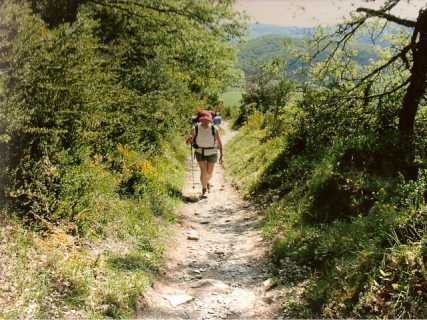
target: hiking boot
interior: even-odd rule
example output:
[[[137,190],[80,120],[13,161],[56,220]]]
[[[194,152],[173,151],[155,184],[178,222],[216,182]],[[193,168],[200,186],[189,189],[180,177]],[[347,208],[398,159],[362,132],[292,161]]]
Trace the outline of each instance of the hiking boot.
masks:
[[[201,199],[202,198],[206,198],[207,196],[206,197],[207,188],[203,188],[202,191]]]

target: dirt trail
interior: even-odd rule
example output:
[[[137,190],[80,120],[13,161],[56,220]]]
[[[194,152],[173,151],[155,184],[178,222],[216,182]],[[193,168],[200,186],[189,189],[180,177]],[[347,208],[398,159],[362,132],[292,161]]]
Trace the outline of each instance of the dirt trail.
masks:
[[[259,230],[261,218],[249,204],[241,200],[238,194],[225,179],[223,169],[217,165],[212,179],[213,189],[207,199],[186,203],[180,211],[179,222],[167,253],[168,261],[164,275],[146,294],[145,305],[138,315],[141,319],[274,319],[278,306],[274,288],[270,290],[270,275],[266,252],[268,246],[263,240]],[[196,188],[192,189],[191,163],[189,160],[186,184],[183,191],[184,196],[190,197],[196,195],[200,190],[200,184],[196,183]],[[224,143],[234,134],[225,126]],[[195,180],[198,181],[199,171],[194,162]]]

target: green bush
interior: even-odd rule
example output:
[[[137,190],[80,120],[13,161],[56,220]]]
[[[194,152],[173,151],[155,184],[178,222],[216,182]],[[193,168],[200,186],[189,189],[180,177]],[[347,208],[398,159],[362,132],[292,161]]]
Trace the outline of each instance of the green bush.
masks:
[[[0,105],[0,137],[0,148],[6,155],[2,162],[1,193],[26,215],[34,219],[50,219],[58,204],[56,196],[65,189],[74,188],[77,195],[80,181],[85,190],[85,176],[74,186],[60,186],[73,176],[65,171],[80,173],[78,167],[90,157],[99,157],[107,162],[114,158],[118,145],[126,146],[132,152],[142,154],[147,161],[155,161],[165,145],[188,129],[188,119],[202,95],[213,97],[232,81],[234,72],[227,67],[233,59],[233,47],[224,40],[239,35],[240,26],[237,17],[225,4],[213,7],[208,3],[189,3],[188,10],[199,10],[203,4],[203,16],[193,20],[193,16],[182,15],[177,19],[169,19],[167,13],[144,16],[144,4],[124,4],[119,11],[101,3],[73,2],[73,10],[60,7],[48,0],[29,5],[7,1],[1,4],[1,29],[5,31],[0,36],[4,52],[1,62],[9,67],[3,77],[5,89]],[[154,177],[147,188],[161,198],[170,191],[156,185]],[[217,27],[214,32],[204,26],[220,19],[228,20],[227,26]],[[161,30],[165,28],[179,29],[180,37]],[[192,45],[183,49],[182,38],[191,39]],[[151,204],[158,214],[166,208],[156,207],[161,202],[157,201]],[[146,193],[141,180],[135,193]],[[147,43],[158,43],[147,51]],[[147,35],[146,29],[157,30]],[[172,109],[173,117],[166,117]],[[136,12],[129,17],[125,12]],[[110,169],[115,170],[113,161]],[[52,15],[56,9],[58,16]]]
[[[392,153],[386,154],[394,140],[391,133],[388,140],[374,132],[369,126],[360,131],[346,131],[354,128],[329,127],[327,134],[321,131],[327,124],[320,122],[322,118],[331,116],[332,110],[299,110],[301,102],[284,113],[280,134],[272,137],[270,133],[271,125],[269,114],[254,113],[227,148],[229,171],[242,187],[244,194],[263,205],[265,215],[264,231],[273,241],[272,257],[277,267],[277,275],[285,285],[296,285],[304,290],[302,296],[296,299],[291,297],[284,302],[284,314],[289,317],[330,317],[334,318],[353,317],[424,317],[426,297],[419,289],[425,286],[425,267],[421,259],[426,235],[425,202],[426,185],[424,171],[420,169],[417,181],[406,180],[394,173]],[[286,276],[288,268],[295,270],[295,276]],[[394,261],[389,268],[386,263],[392,256]],[[413,260],[408,268],[408,254]],[[410,254],[399,253],[406,248]],[[347,112],[346,118],[353,115]],[[291,125],[285,123],[291,119]]]
[[[0,301],[0,317],[67,318],[132,317],[143,291],[150,284],[150,277],[159,270],[166,225],[175,218],[174,210],[181,199],[185,157],[183,135],[189,128],[189,119],[195,108],[207,96],[213,101],[233,80],[236,74],[230,67],[234,58],[234,49],[229,40],[239,37],[241,30],[239,15],[233,12],[229,4],[186,0],[178,9],[176,0],[149,3],[130,1],[111,6],[108,1],[0,1],[0,67],[2,71],[0,79],[0,199],[9,206],[10,214],[21,217],[23,239],[27,236],[29,244],[0,248],[17,272],[10,275],[11,282],[20,284],[6,304],[16,304],[16,311]]]

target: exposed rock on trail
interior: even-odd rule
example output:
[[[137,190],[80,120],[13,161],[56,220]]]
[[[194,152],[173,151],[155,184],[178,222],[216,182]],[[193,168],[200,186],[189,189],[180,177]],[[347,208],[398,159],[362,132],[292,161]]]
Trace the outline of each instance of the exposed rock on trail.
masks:
[[[167,265],[163,276],[145,296],[145,304],[139,312],[138,317],[144,319],[269,319],[274,318],[279,306],[274,297],[274,289],[270,282],[271,276],[266,255],[267,245],[264,241],[259,230],[261,218],[249,204],[241,200],[235,190],[225,181],[223,169],[217,165],[212,181],[213,187],[207,199],[185,204],[180,212],[180,222],[168,247],[167,256]],[[194,195],[191,178],[191,162],[189,162],[189,170],[183,196]],[[231,134],[228,130],[222,140],[227,141]],[[199,191],[201,185],[197,184],[195,190]],[[197,178],[199,173],[194,162]],[[264,284],[268,282],[268,293]]]

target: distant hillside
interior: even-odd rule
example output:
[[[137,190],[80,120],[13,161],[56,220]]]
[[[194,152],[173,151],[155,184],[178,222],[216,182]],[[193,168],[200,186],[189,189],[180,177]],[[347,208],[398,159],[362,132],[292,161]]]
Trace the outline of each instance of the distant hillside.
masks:
[[[316,31],[316,28],[310,27],[291,27],[267,24],[262,24],[256,23],[250,25],[248,29],[247,34],[248,38],[251,39],[257,38],[269,35],[276,35],[285,36],[293,38],[309,38],[313,36]],[[409,29],[403,27],[390,24],[385,27],[382,34],[375,39],[375,45],[386,46],[390,45],[390,42],[385,38],[389,35],[407,31]],[[362,44],[373,45],[373,40],[371,36],[368,32],[360,33],[355,37],[355,41]],[[327,27],[328,33],[332,33],[336,27]]]
[[[301,37],[309,37],[313,35],[315,31],[315,28],[288,27],[268,24],[250,24],[248,32],[248,37],[251,39],[268,35],[279,35],[292,37],[296,38]]]
[[[304,39],[300,38],[292,38],[280,35],[265,35],[267,36],[258,37],[250,40],[240,46],[240,50],[238,54],[238,67],[245,72],[246,76],[250,76],[254,75],[259,65],[270,62],[277,57],[283,57],[289,61],[293,55],[292,53],[296,50],[300,52],[305,48]],[[292,64],[296,67],[295,63],[290,63]]]
[[[270,61],[274,58],[280,56],[288,60],[289,64],[288,72],[292,73],[295,70],[300,66],[299,62],[294,59],[295,53],[307,51],[307,38],[300,37],[292,38],[288,36],[278,35],[267,35],[248,40],[247,42],[240,45],[240,50],[238,54],[238,67],[244,71],[247,77],[253,75],[256,71],[256,66]],[[353,48],[357,50],[358,54],[355,56],[354,60],[360,64],[365,65],[369,63],[370,59],[377,59],[377,55],[374,50],[374,46],[358,43],[353,45]]]

